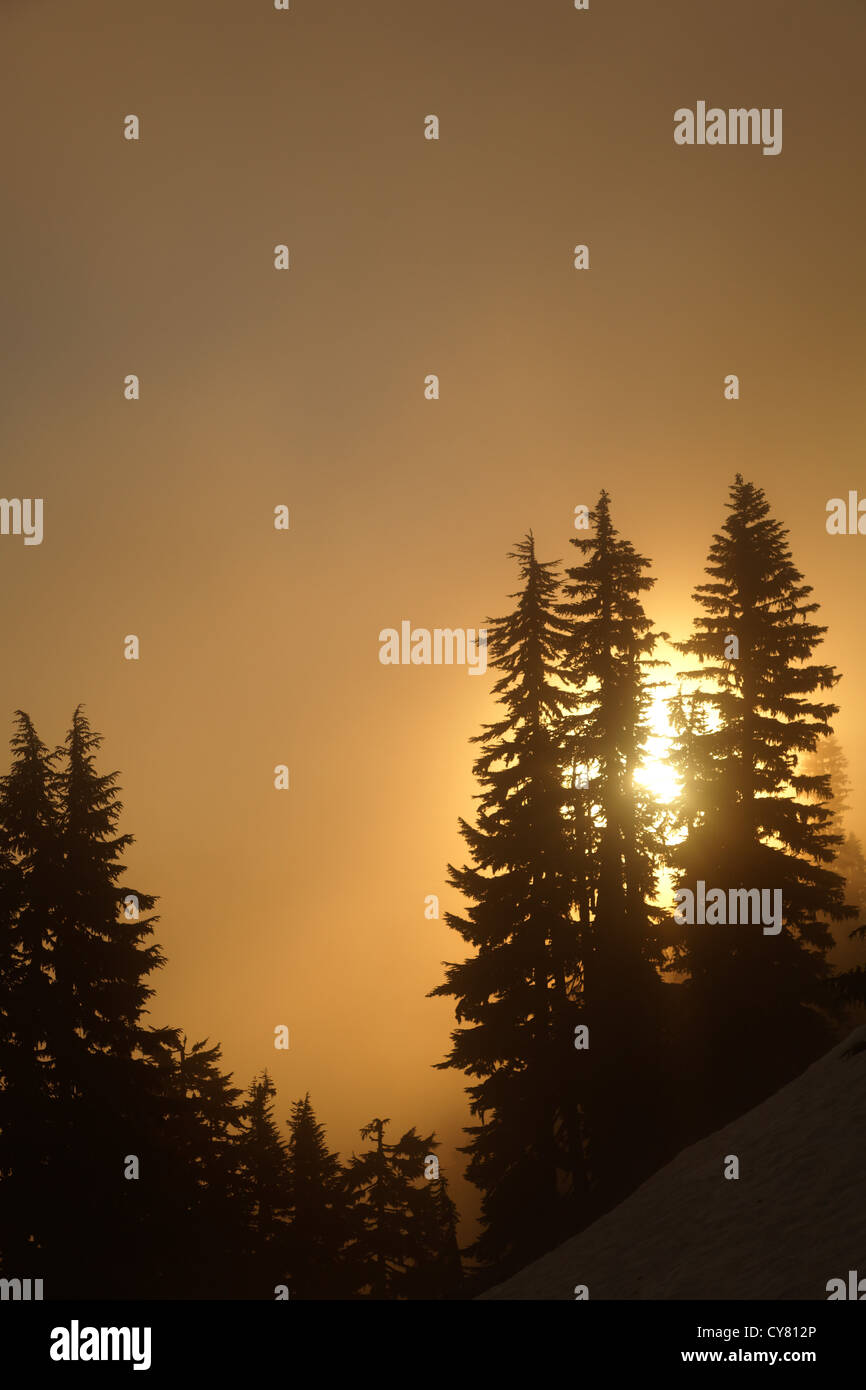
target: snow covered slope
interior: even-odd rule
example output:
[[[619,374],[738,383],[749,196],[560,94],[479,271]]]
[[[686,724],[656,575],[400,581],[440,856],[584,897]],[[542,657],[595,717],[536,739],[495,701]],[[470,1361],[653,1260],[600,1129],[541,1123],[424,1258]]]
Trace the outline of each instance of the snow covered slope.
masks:
[[[866,1279],[866,1027],[861,1028],[785,1087],[734,1122],[683,1151],[607,1216],[480,1297],[487,1299],[572,1300],[576,1284],[586,1284],[590,1299],[827,1299],[827,1282],[856,1270]],[[739,1157],[739,1179],[724,1178],[728,1155]],[[861,1051],[845,1057],[859,1043]]]

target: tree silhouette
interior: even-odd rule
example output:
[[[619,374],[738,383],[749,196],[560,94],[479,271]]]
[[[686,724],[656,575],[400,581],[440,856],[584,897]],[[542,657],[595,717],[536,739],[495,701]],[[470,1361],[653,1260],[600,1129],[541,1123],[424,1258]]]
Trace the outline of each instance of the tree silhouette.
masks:
[[[373,1146],[360,1155],[353,1155],[346,1172],[347,1189],[353,1198],[358,1224],[354,1255],[367,1261],[367,1296],[373,1299],[400,1299],[412,1297],[420,1286],[428,1289],[431,1266],[442,1266],[441,1228],[435,1218],[434,1200],[428,1185],[417,1186],[425,1171],[425,1161],[438,1144],[432,1134],[424,1138],[411,1129],[392,1145],[383,1138],[389,1119],[376,1118],[361,1129],[361,1137],[373,1140]]]
[[[841,837],[832,833],[829,778],[797,772],[797,759],[831,731],[830,720],[838,707],[815,697],[840,679],[832,667],[811,661],[825,631],[811,620],[818,608],[792,559],[785,529],[772,516],[763,492],[738,474],[730,492],[729,516],[711,544],[706,572],[710,579],[694,592],[701,610],[690,638],[676,646],[701,664],[683,674],[702,683],[692,698],[706,709],[706,724],[675,752],[692,805],[691,832],[671,854],[685,885],[694,891],[698,878],[710,888],[782,889],[784,926],[778,935],[764,935],[760,924],[684,926],[676,950],[676,964],[687,972],[693,1032],[685,1054],[693,1064],[692,1082],[710,1102],[714,1124],[743,1110],[796,1074],[830,1043],[827,1022],[816,1010],[827,999],[825,954],[832,941],[825,922],[855,915],[845,904],[843,879],[828,867]]]
[[[429,1200],[422,1200],[416,1207],[419,1221],[424,1224],[422,1239],[427,1252],[427,1256],[408,1271],[407,1287],[410,1297],[420,1299],[455,1299],[461,1296],[464,1280],[457,1230],[459,1218],[457,1208],[450,1196],[445,1175],[429,1181]]]
[[[78,708],[64,746],[49,755],[24,712],[17,714],[12,766],[0,797],[3,883],[8,932],[4,961],[3,1006],[9,1029],[2,1062],[3,1156],[0,1166],[0,1203],[9,1217],[4,1224],[4,1267],[38,1258],[40,1274],[56,1296],[93,1296],[117,1292],[116,1270],[126,1265],[125,1252],[134,1247],[143,1217],[135,1189],[123,1181],[126,1155],[138,1156],[155,1115],[149,1063],[138,1043],[145,1033],[139,1018],[151,993],[145,978],[163,962],[158,948],[143,944],[152,931],[150,919],[116,920],[126,890],[119,887],[120,858],[131,837],[113,834],[121,810],[114,775],[100,776],[93,765],[99,740]],[[139,904],[147,911],[156,900],[139,892]]]
[[[308,1094],[293,1104],[289,1125],[286,1201],[291,1223],[288,1241],[288,1263],[291,1298],[303,1300],[350,1298],[364,1283],[363,1261],[353,1266],[346,1252],[353,1231],[348,1210],[348,1198],[338,1155],[327,1148],[324,1126],[318,1122]]]
[[[659,910],[654,905],[657,865],[663,851],[662,811],[636,777],[646,751],[651,686],[648,673],[662,663],[652,656],[657,642],[668,634],[655,632],[640,599],[656,582],[645,573],[650,564],[612,525],[609,496],[604,490],[590,515],[592,535],[571,540],[583,562],[567,570],[566,600],[558,607],[569,623],[563,670],[578,696],[579,707],[562,718],[566,757],[587,767],[594,866],[590,896],[594,906],[592,921],[583,931],[583,1018],[589,1025],[590,1048],[584,1055],[589,1092],[585,1103],[589,1158],[596,1200],[605,1207],[654,1168],[662,1151],[661,1094],[665,1072],[661,1043]]]
[[[814,752],[802,754],[800,760],[800,771],[811,776],[829,777],[831,794],[828,804],[832,814],[831,828],[842,837],[833,867],[845,880],[847,898],[861,919],[866,913],[866,859],[860,839],[847,829],[846,819],[850,806],[851,783],[847,756],[835,735],[820,739]],[[860,953],[852,939],[858,931],[849,932],[846,925],[834,933],[836,945],[832,958],[837,968],[853,965]]]
[[[204,1040],[192,1044],[176,1029],[171,1042],[162,1042],[154,1054],[160,1077],[161,1120],[150,1132],[153,1179],[149,1187],[159,1207],[152,1215],[154,1238],[150,1246],[155,1278],[163,1292],[158,1296],[187,1299],[249,1294],[249,1261],[245,1257],[251,1246],[257,1250],[255,1227],[251,1238],[244,1230],[251,1218],[249,1173],[243,1166],[240,1138],[245,1129],[240,1090],[232,1085],[232,1077],[221,1070],[221,1048]],[[254,1297],[271,1297],[270,1269],[255,1278]]]
[[[250,1292],[254,1297],[273,1296],[272,1291],[278,1282],[285,1282],[287,1233],[286,1192],[288,1176],[288,1155],[274,1117],[275,1086],[266,1070],[251,1082],[245,1101],[238,1109],[242,1127],[236,1141],[241,1187],[245,1200],[245,1213],[248,1236],[248,1260]]]
[[[62,1171],[62,1145],[56,1130],[51,1103],[53,1060],[46,1047],[51,1017],[51,959],[55,889],[62,858],[58,812],[55,801],[56,755],[46,750],[26,713],[17,710],[10,772],[0,782],[0,904],[3,914],[0,959],[0,1229],[3,1245],[3,1269],[13,1277],[37,1264],[45,1279],[51,1238],[55,1181]]]
[[[482,1190],[482,1233],[471,1249],[482,1262],[507,1268],[525,1263],[559,1238],[575,1219],[575,1198],[584,1188],[581,1118],[575,1091],[573,1024],[578,1009],[579,939],[571,908],[574,897],[574,833],[568,836],[562,811],[566,800],[559,722],[575,702],[558,677],[558,662],[567,627],[556,611],[556,565],[537,561],[531,534],[514,550],[522,583],[516,609],[506,617],[487,621],[491,665],[503,672],[493,687],[505,714],[471,741],[483,744],[473,770],[481,786],[476,826],[459,822],[473,862],[459,869],[449,865],[449,881],[471,905],[463,916],[448,912],[445,919],[477,953],[461,964],[448,964],[445,979],[431,994],[455,997],[458,1027],[452,1034],[452,1053],[437,1066],[457,1068],[480,1080],[468,1088],[472,1113],[482,1121],[470,1128],[468,1177]]]
[[[116,773],[98,774],[94,759],[102,741],[78,706],[58,759],[60,769],[55,780],[62,860],[53,888],[51,967],[53,976],[51,1018],[48,1033],[55,1115],[63,1135],[62,1209],[53,1216],[58,1253],[57,1275],[71,1288],[111,1290],[115,1270],[141,1221],[144,1177],[130,1182],[121,1177],[127,1154],[140,1156],[153,1120],[153,1076],[141,1043],[146,1032],[142,1016],[153,991],[146,978],[165,962],[161,950],[152,943],[154,896],[118,883],[124,871],[121,859],[134,837],[116,832],[121,812]]]

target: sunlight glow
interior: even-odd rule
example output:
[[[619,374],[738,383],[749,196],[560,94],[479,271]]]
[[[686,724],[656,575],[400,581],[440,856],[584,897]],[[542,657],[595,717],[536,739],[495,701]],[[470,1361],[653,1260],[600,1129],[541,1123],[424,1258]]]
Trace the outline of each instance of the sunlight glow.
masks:
[[[665,701],[673,692],[671,688],[662,685],[655,693],[648,714],[648,723],[651,731],[647,743],[647,752],[643,764],[635,774],[635,780],[644,787],[663,804],[669,805],[677,798],[681,789],[680,780],[668,761],[672,733],[668,720],[668,713]]]

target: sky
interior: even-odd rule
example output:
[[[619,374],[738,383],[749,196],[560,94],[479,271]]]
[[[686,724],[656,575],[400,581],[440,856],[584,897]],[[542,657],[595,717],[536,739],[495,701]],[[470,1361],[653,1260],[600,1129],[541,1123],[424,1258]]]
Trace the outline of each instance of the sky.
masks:
[[[0,711],[27,710],[46,744],[60,742],[79,701],[105,739],[102,769],[120,769],[131,884],[160,895],[158,937],[167,954],[150,1018],[217,1041],[239,1085],[267,1066],[278,1086],[280,1120],[307,1090],[332,1145],[348,1156],[374,1114],[441,1136],[443,1170],[455,1179],[466,1109],[462,1075],[432,1069],[448,1052],[452,1001],[424,998],[465,945],[443,922],[424,919],[427,894],[458,911],[444,866],[464,859],[457,818],[473,814],[472,737],[492,714],[492,674],[470,677],[464,667],[382,666],[377,635],[386,626],[471,627],[508,610],[517,575],[507,552],[532,527],[541,559],[567,558],[575,507],[610,491],[615,526],[654,562],[649,614],[675,637],[686,637],[707,551],[736,471],[765,489],[830,630],[820,656],[840,667],[838,735],[851,760],[853,823],[866,826],[866,741],[859,713],[864,641],[859,599],[866,537],[826,534],[826,501],[862,488],[863,340],[863,3],[595,0],[581,13],[565,0],[295,1],[282,13],[266,0],[3,1],[0,17],[5,205],[0,227],[2,495],[45,499],[42,545],[0,535],[5,654]],[[698,104],[783,109],[783,150],[675,145],[674,111]],[[126,374],[140,376],[140,400],[123,399]],[[290,791],[274,790],[275,765],[290,767]],[[125,635],[140,637],[140,660],[123,659]],[[574,269],[574,245],[589,246],[589,270]],[[290,507],[289,531],[272,526],[277,504]],[[272,1047],[278,1024],[291,1030],[287,1053]],[[140,140],[122,135],[128,113],[140,117]],[[274,246],[285,243],[291,268],[274,269]],[[727,374],[739,376],[740,399],[724,399]],[[439,116],[439,140],[423,138],[427,115]],[[424,399],[429,373],[440,377],[439,400]]]

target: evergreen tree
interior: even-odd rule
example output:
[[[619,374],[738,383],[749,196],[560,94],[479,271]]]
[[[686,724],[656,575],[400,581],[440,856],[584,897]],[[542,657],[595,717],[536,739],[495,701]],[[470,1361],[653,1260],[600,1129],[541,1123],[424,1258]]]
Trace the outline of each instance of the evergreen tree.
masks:
[[[440,1172],[438,1177],[428,1181],[429,1197],[423,1192],[416,1208],[419,1222],[423,1223],[423,1243],[428,1253],[425,1258],[409,1270],[408,1281],[409,1296],[416,1299],[435,1300],[460,1298],[463,1287],[464,1278],[457,1232],[459,1217],[456,1205],[450,1197],[446,1177]]]
[[[701,821],[709,815],[712,802],[711,786],[702,780],[707,761],[699,756],[703,740],[709,731],[708,711],[699,700],[700,691],[688,698],[681,685],[677,692],[667,703],[670,725],[674,735],[669,758],[672,765],[678,770],[687,769],[689,775],[673,808],[672,823],[673,841],[694,833]]]
[[[855,908],[859,919],[866,915],[866,857],[861,839],[852,832],[846,832],[835,862],[835,867],[845,880],[847,885],[846,896]],[[839,944],[844,945],[844,938]]]
[[[51,1016],[51,979],[50,958],[56,885],[62,857],[58,815],[55,802],[56,754],[48,752],[25,712],[17,711],[10,772],[0,782],[0,911],[2,915],[2,944],[0,948],[0,1261],[8,1277],[47,1277],[47,1257],[51,1246],[53,1185],[63,1151],[52,1117],[52,1059],[46,1048]]]
[[[273,1296],[273,1289],[278,1282],[286,1282],[286,1190],[288,1171],[286,1147],[280,1135],[274,1116],[275,1086],[266,1070],[251,1082],[246,1099],[238,1112],[242,1127],[236,1142],[248,1234],[248,1282],[252,1297]]]
[[[448,1190],[448,1183],[442,1172],[432,1187],[437,1239],[434,1246],[437,1252],[437,1286],[440,1296],[451,1299],[459,1297],[464,1281],[464,1274],[458,1236],[459,1211]]]
[[[347,1256],[347,1246],[352,1232],[343,1172],[338,1155],[328,1149],[324,1127],[318,1122],[308,1094],[293,1104],[289,1125],[287,1203],[291,1223],[288,1241],[288,1267],[291,1298],[304,1300],[343,1299],[353,1296],[364,1282],[363,1267],[354,1268]]]
[[[800,770],[806,774],[830,777],[829,807],[832,813],[832,828],[843,837],[833,867],[845,879],[845,894],[861,923],[866,915],[866,857],[860,838],[847,828],[846,820],[850,807],[851,783],[847,756],[835,735],[820,739],[815,751],[801,755]],[[866,967],[862,963],[866,924],[849,931],[847,922],[844,929],[840,925],[834,933],[835,945],[831,958],[838,973],[831,982],[833,997],[849,1007],[845,1009],[841,1022],[843,1030],[862,1024],[866,1001]]]
[[[683,884],[694,892],[699,879],[709,888],[781,889],[784,925],[778,935],[765,935],[760,924],[683,926],[675,963],[688,974],[692,1034],[686,1051],[694,1066],[692,1084],[706,1100],[701,1129],[741,1112],[799,1072],[828,1045],[831,1033],[818,1008],[825,999],[826,952],[832,940],[825,923],[850,917],[840,876],[829,867],[840,839],[830,828],[829,777],[797,772],[797,759],[829,733],[837,707],[816,697],[840,679],[832,667],[811,660],[826,630],[811,621],[818,608],[792,559],[785,529],[771,515],[763,491],[736,475],[727,519],[711,545],[706,572],[710,581],[697,587],[694,597],[701,609],[691,637],[677,647],[701,664],[683,675],[703,683],[693,699],[706,710],[706,725],[675,753],[688,796],[699,790],[700,809],[685,840],[672,853]]]
[[[221,1069],[221,1048],[204,1040],[192,1044],[177,1030],[166,1030],[151,1050],[158,1073],[161,1116],[147,1134],[148,1194],[151,1205],[147,1263],[162,1298],[191,1299],[249,1296],[271,1298],[270,1269],[255,1268],[255,1214],[251,1209],[249,1173],[243,1162],[241,1137],[245,1131],[241,1092]]]
[[[807,775],[830,778],[830,790],[829,803],[836,822],[835,829],[842,830],[850,808],[851,784],[848,759],[837,737],[833,734],[820,738],[814,749],[801,754],[799,760],[799,771]]]
[[[482,1232],[471,1252],[503,1272],[522,1265],[559,1240],[573,1225],[584,1188],[582,1119],[577,1095],[574,1032],[580,986],[578,925],[572,915],[575,887],[574,853],[580,827],[574,818],[567,829],[563,814],[567,799],[559,723],[575,702],[558,677],[558,662],[567,627],[556,611],[556,565],[537,561],[532,534],[514,550],[522,583],[513,613],[487,622],[491,666],[502,672],[493,689],[505,712],[471,741],[483,745],[473,770],[481,786],[476,826],[459,822],[473,862],[460,868],[449,865],[449,881],[470,904],[464,915],[446,913],[446,920],[476,952],[461,964],[448,964],[445,982],[431,992],[455,998],[458,1023],[450,1055],[438,1067],[460,1069],[478,1081],[468,1088],[471,1110],[481,1123],[470,1127],[468,1178],[482,1190]]]
[[[58,759],[61,765],[55,781],[62,863],[51,884],[51,1013],[46,1042],[52,1059],[53,1110],[63,1138],[62,1170],[54,1183],[59,1209],[54,1211],[55,1277],[72,1295],[91,1296],[113,1292],[145,1215],[143,1179],[124,1180],[123,1170],[127,1154],[140,1158],[157,1111],[152,1070],[140,1046],[146,1030],[141,1016],[153,991],[146,978],[165,962],[159,947],[148,943],[153,931],[155,897],[120,883],[123,856],[134,837],[116,832],[121,810],[116,773],[99,774],[94,761],[101,742],[79,706]]]
[[[372,1299],[402,1299],[429,1295],[430,1272],[442,1262],[442,1232],[435,1219],[435,1200],[427,1183],[417,1187],[418,1180],[423,1179],[426,1159],[438,1145],[433,1135],[421,1138],[413,1128],[391,1145],[384,1137],[389,1120],[377,1118],[361,1129],[361,1137],[374,1140],[373,1147],[357,1156],[353,1155],[346,1173],[347,1189],[352,1196],[359,1225],[353,1252],[356,1259],[362,1258],[366,1265],[366,1296]]]
[[[592,918],[582,931],[583,1019],[589,1026],[590,1046],[584,1057],[589,1088],[585,1105],[589,1160],[596,1202],[606,1207],[636,1185],[660,1160],[665,1130],[662,1093],[664,1078],[659,967],[663,961],[659,910],[654,906],[657,866],[663,851],[661,809],[636,777],[646,755],[652,685],[648,673],[662,663],[652,656],[657,642],[668,634],[655,633],[640,598],[656,581],[645,573],[650,564],[612,525],[609,496],[604,490],[590,516],[592,535],[571,539],[583,561],[567,570],[566,599],[558,610],[568,621],[563,672],[576,690],[579,706],[562,720],[567,759],[589,768],[587,795],[592,808],[590,830],[593,866],[590,888]]]
[[[116,833],[121,808],[114,774],[98,774],[94,759],[100,742],[78,708],[63,748],[49,754],[26,715],[18,712],[11,771],[0,787],[0,904],[4,917],[4,942],[0,959],[4,1040],[0,1047],[0,1228],[3,1268],[13,1277],[42,1277],[48,1297],[185,1297],[216,1290],[232,1259],[219,1243],[231,1228],[227,1183],[213,1152],[214,1092],[224,1084],[213,1066],[219,1052],[194,1049],[192,1084],[171,1051],[181,1047],[177,1030],[146,1028],[142,1019],[152,991],[146,977],[164,961],[158,947],[146,943],[152,934],[154,897],[120,884],[122,857],[132,837]]]
[[[866,913],[866,859],[861,842],[857,836],[848,830],[846,820],[850,807],[851,785],[848,760],[835,734],[820,740],[814,751],[801,756],[799,770],[807,775],[829,777],[831,794],[828,804],[832,814],[831,829],[842,837],[834,863],[834,869],[844,878],[846,885],[846,896],[861,920]],[[855,939],[857,929],[849,933],[847,924],[838,925],[834,933],[835,945],[831,958],[837,968],[853,966],[862,953]]]

